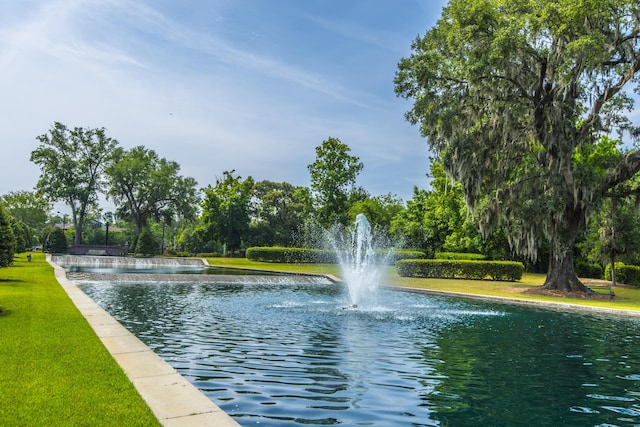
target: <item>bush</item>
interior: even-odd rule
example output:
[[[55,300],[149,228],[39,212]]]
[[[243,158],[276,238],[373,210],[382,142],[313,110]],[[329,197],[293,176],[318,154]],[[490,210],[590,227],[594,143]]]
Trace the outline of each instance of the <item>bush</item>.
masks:
[[[45,246],[44,250],[50,253],[67,253],[68,249],[68,243],[65,235],[63,230],[59,228],[53,228],[49,236]]]
[[[487,256],[480,254],[475,253],[449,252],[435,252],[435,259],[450,260],[485,260]]]
[[[615,272],[616,282],[636,286],[640,286],[640,266],[626,265],[621,262],[615,262]],[[605,280],[611,280],[611,265],[607,264],[605,271]]]
[[[17,241],[11,223],[11,218],[4,208],[0,204],[0,267],[7,267],[12,264],[14,255],[17,247]]]
[[[253,247],[246,250],[246,256],[249,260],[263,262],[292,263],[337,263],[337,258],[335,252],[326,250],[307,248],[270,247]]]
[[[575,272],[578,277],[586,278],[601,279],[603,278],[603,269],[601,265],[597,264],[591,264],[584,262],[578,262],[575,267]]]
[[[252,261],[267,262],[292,263],[339,263],[336,251],[308,248],[272,247],[253,247],[246,250],[246,257]],[[376,259],[389,265],[394,265],[398,260],[405,259],[418,259],[425,258],[426,254],[422,251],[414,250],[380,250],[376,252]]]
[[[484,279],[488,277],[494,280],[514,281],[520,280],[524,271],[524,266],[522,263],[513,261],[488,261],[466,260],[441,260],[423,259],[421,260],[401,260],[397,262],[398,274],[403,277],[444,278],[479,279]]]
[[[420,250],[400,249],[391,249],[389,250],[376,250],[376,258],[382,263],[389,265],[395,265],[399,261],[405,259],[423,259],[428,257],[425,252]]]
[[[136,242],[135,251],[136,254],[147,255],[154,255],[157,251],[157,245],[153,238],[152,233],[146,230],[143,230],[138,237]]]

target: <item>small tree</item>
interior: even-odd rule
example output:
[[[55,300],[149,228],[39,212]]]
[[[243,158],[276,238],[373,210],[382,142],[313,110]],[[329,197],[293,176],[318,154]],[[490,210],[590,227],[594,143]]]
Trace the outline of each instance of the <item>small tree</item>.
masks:
[[[144,229],[139,235],[136,243],[135,252],[142,255],[152,255],[156,253],[157,243],[154,241],[152,233],[148,230]]]
[[[51,230],[47,241],[45,244],[44,251],[51,253],[67,253],[68,249],[68,243],[65,235],[63,230],[59,228],[55,227]]]
[[[11,224],[11,218],[1,204],[0,206],[0,268],[7,267],[12,264],[14,255],[16,250],[16,239]]]

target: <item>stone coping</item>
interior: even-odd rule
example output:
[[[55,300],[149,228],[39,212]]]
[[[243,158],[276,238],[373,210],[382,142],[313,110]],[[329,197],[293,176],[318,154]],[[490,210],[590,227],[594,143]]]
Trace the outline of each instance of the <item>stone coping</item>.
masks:
[[[65,270],[51,260],[50,254],[46,260],[53,266],[56,279],[91,326],[106,348],[118,363],[162,425],[168,427],[194,427],[203,425],[221,427],[239,427],[238,423],[234,420],[160,357],[79,289],[74,283],[67,279]]]
[[[545,309],[550,310],[569,311],[611,316],[618,316],[634,318],[640,318],[640,311],[619,309],[587,305],[575,304],[563,301],[553,302],[494,296],[489,296],[467,293],[449,291],[445,291],[399,286],[386,286],[386,288],[396,290],[407,292],[420,293],[439,296],[464,298],[482,301],[514,305],[520,305]]]

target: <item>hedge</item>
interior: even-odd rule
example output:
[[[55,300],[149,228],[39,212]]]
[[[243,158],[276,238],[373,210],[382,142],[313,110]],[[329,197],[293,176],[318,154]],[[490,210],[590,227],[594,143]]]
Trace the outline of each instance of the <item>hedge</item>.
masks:
[[[397,262],[398,274],[403,277],[444,278],[479,279],[491,278],[492,280],[515,281],[520,280],[524,271],[524,266],[522,263],[513,261],[488,261],[466,260],[441,260],[426,259],[422,260],[401,260]]]
[[[473,253],[451,252],[435,252],[435,259],[450,260],[485,260],[486,256],[482,254]]]
[[[621,262],[615,262],[615,272],[616,282],[636,286],[640,286],[640,266],[626,265]],[[605,280],[611,280],[611,265],[607,264],[605,271]]]
[[[246,250],[246,257],[252,261],[265,262],[292,263],[339,263],[338,257],[335,251],[307,248],[273,247],[253,247]],[[414,250],[377,250],[376,256],[380,262],[384,261],[385,264],[394,265],[398,260],[405,259],[416,259],[425,258],[426,254],[422,251]]]
[[[337,263],[337,258],[335,252],[327,250],[306,248],[272,247],[251,247],[246,250],[246,258],[253,261],[266,262],[291,263]]]
[[[592,264],[584,262],[577,262],[575,268],[576,276],[583,278],[603,279],[603,269],[601,265],[597,264]]]

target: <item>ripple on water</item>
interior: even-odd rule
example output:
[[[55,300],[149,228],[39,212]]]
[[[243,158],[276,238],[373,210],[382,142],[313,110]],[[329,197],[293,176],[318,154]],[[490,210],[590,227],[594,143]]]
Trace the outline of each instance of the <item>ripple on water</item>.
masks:
[[[82,288],[242,425],[289,426],[332,424],[412,426],[465,425],[559,425],[561,419],[572,425],[633,425],[632,420],[639,417],[640,374],[627,373],[632,361],[640,359],[640,328],[629,322],[616,324],[596,318],[542,311],[388,291],[381,292],[375,304],[344,310],[349,301],[342,287],[330,286],[166,284],[102,285]],[[549,393],[555,390],[572,390],[576,393]],[[621,359],[630,364],[621,367]]]

